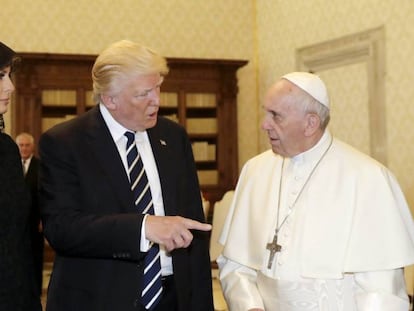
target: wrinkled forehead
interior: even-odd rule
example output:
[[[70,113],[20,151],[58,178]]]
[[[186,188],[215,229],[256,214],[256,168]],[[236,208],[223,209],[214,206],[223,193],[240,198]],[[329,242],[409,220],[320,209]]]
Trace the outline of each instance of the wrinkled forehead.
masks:
[[[265,104],[287,103],[291,103],[293,99],[293,95],[299,91],[300,90],[296,85],[285,79],[280,79],[270,87],[265,96]]]

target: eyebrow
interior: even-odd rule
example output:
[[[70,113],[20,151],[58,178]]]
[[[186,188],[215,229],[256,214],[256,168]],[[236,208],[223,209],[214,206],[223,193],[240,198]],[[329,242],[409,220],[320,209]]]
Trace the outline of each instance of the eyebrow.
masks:
[[[11,67],[3,67],[5,68],[1,68],[0,71],[1,74],[8,74],[12,73],[12,71]]]
[[[162,86],[160,85],[164,82],[164,78],[162,76],[158,83],[157,82],[154,86],[140,90],[137,91],[141,92],[149,92],[156,88]]]

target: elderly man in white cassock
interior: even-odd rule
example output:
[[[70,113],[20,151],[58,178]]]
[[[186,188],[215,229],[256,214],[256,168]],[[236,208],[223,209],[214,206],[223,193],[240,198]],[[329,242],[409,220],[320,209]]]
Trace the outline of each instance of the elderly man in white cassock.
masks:
[[[329,121],[329,99],[325,84],[317,75],[301,72],[293,72],[282,77],[268,91],[264,104],[265,116],[262,126],[267,132],[272,148],[248,161],[243,168],[220,240],[225,247],[219,259],[220,279],[225,297],[231,311],[261,310],[274,311],[408,311],[409,305],[403,271],[404,267],[414,263],[414,223],[403,194],[395,178],[389,170],[375,160],[333,137],[326,128]]]

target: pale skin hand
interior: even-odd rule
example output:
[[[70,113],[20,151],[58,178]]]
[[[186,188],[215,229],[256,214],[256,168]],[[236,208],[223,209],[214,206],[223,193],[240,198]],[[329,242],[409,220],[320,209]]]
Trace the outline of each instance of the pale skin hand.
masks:
[[[145,232],[147,239],[153,242],[164,246],[168,252],[178,248],[187,248],[191,243],[193,236],[190,230],[210,231],[212,227],[210,224],[203,223],[190,219],[178,216],[158,216],[148,215],[146,221],[145,228]]]

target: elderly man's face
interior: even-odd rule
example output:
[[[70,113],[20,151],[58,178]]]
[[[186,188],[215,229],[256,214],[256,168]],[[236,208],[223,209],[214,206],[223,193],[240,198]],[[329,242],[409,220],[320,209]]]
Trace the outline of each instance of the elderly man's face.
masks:
[[[294,92],[292,92],[292,88],[289,82],[281,80],[270,88],[266,96],[264,104],[265,116],[261,127],[267,132],[273,151],[278,154],[285,157],[292,157],[304,151],[305,131],[307,124],[306,113],[300,107],[300,105],[295,104]]]
[[[117,121],[128,129],[138,131],[143,131],[156,125],[158,112],[160,104],[160,87],[163,81],[163,77],[159,74],[150,74],[146,75],[136,75],[122,81],[123,84],[119,93],[110,97],[111,105],[106,105],[114,118]]]
[[[26,160],[27,159],[33,154],[34,150],[34,143],[32,139],[28,136],[24,135],[21,135],[16,138],[16,144],[18,145],[21,157],[21,158]]]

